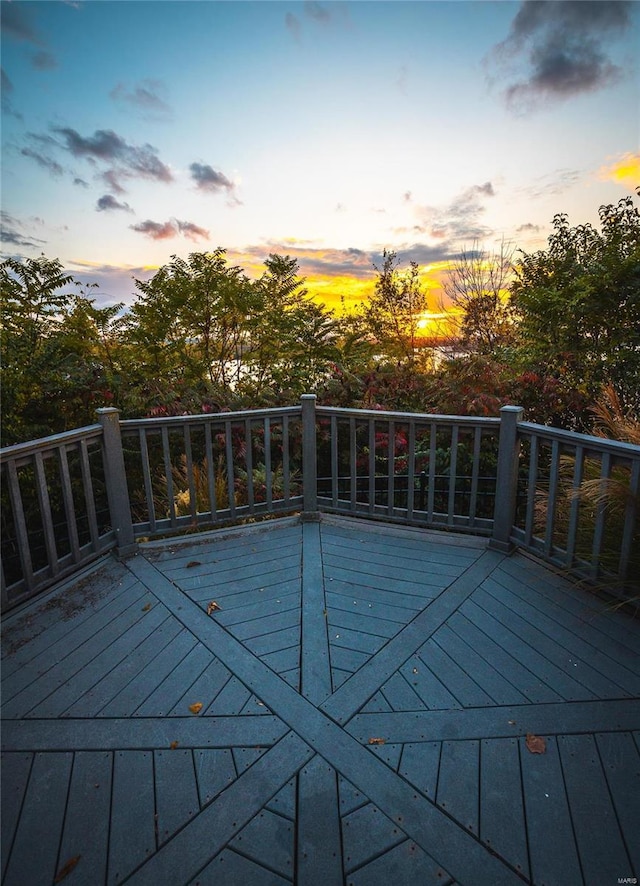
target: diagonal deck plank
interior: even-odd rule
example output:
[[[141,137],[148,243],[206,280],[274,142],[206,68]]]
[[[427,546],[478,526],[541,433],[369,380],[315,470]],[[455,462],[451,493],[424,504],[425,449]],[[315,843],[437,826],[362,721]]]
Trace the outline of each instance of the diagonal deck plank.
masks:
[[[3,883],[50,884],[67,861],[78,859],[68,883],[169,886],[279,883],[428,886],[432,884],[601,883],[638,875],[640,795],[640,625],[526,557],[493,553],[478,539],[332,517],[316,524],[289,518],[187,540],[154,543],[125,565],[109,560],[83,580],[82,591],[70,583],[8,620],[3,663]],[[526,733],[545,736],[546,754],[530,753]],[[212,599],[221,609],[206,613]]]

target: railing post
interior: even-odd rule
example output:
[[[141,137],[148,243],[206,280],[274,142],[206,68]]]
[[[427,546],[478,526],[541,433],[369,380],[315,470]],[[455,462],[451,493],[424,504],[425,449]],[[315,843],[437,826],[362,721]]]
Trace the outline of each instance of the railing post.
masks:
[[[105,477],[111,522],[116,535],[118,557],[125,558],[133,555],[139,550],[135,541],[126,476],[119,420],[119,410],[115,408],[101,408],[96,410],[98,419],[103,431],[103,442]]]
[[[503,406],[500,411],[500,429],[493,530],[489,545],[492,549],[507,553],[513,548],[510,540],[512,527],[515,519],[519,460],[519,443],[517,433],[517,426],[523,415],[523,408],[516,406]]]
[[[317,448],[316,425],[316,394],[306,394],[301,396],[302,416],[303,450],[303,508],[302,519],[309,521],[318,519],[317,492]]]

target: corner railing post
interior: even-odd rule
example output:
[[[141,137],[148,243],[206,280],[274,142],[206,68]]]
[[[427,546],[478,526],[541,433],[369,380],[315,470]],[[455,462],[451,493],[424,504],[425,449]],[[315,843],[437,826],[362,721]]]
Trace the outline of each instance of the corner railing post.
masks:
[[[524,410],[517,406],[503,406],[500,411],[500,428],[493,529],[492,536],[489,545],[492,549],[507,553],[511,550],[511,532],[516,513],[517,488],[519,459],[518,423],[522,418]]]
[[[317,447],[316,424],[316,394],[306,394],[301,396],[302,416],[303,450],[303,508],[302,519],[307,520],[318,520],[317,492]]]
[[[103,430],[103,443],[105,478],[111,523],[116,535],[118,557],[125,558],[133,555],[139,550],[135,541],[126,476],[119,419],[119,410],[115,408],[101,408],[95,411]]]

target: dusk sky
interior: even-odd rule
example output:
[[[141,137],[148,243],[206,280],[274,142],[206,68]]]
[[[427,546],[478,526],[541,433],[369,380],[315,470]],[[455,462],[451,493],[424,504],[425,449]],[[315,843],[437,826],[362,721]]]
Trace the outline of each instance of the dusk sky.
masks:
[[[598,222],[598,205],[616,202],[639,185],[639,90],[640,4],[622,0],[541,2],[206,2],[147,0],[2,2],[2,256],[57,258],[79,279],[100,284],[91,294],[99,305],[134,299],[133,277],[147,278],[172,256],[226,247],[230,260],[255,277],[270,251],[297,256],[311,292],[332,307],[342,292],[350,305],[368,291],[383,248],[396,250],[403,263],[414,259],[433,286],[429,307],[438,312],[437,281],[450,258],[476,240],[491,250],[504,238],[527,251],[545,246],[554,213],[567,212],[571,223]]]

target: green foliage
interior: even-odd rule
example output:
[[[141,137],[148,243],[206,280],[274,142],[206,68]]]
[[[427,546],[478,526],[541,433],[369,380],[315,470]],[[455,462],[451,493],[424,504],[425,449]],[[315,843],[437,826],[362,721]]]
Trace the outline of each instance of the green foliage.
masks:
[[[99,309],[58,262],[44,257],[1,263],[3,446],[94,422],[96,406],[117,405],[125,417],[175,415],[295,403],[303,392],[315,391],[326,405],[495,416],[506,402],[521,404],[529,420],[577,429],[588,429],[588,406],[596,400],[603,384],[612,383],[625,406],[640,409],[640,214],[630,198],[600,209],[601,231],[587,224],[572,229],[565,215],[556,216],[548,248],[520,258],[508,305],[503,296],[512,258],[506,247],[493,257],[477,249],[462,256],[449,281],[452,296],[462,310],[461,343],[466,354],[434,364],[417,336],[426,301],[415,262],[403,271],[394,252],[384,252],[372,295],[359,312],[338,317],[309,297],[294,257],[269,254],[261,277],[251,281],[240,267],[230,265],[224,249],[173,258],[148,281],[136,281],[136,299],[127,311],[120,304]]]
[[[603,384],[612,383],[629,405],[640,406],[640,213],[628,196],[614,205],[600,207],[600,232],[589,224],[570,227],[566,214],[555,215],[553,222],[554,230],[547,249],[530,254],[523,253],[517,269],[517,278],[512,287],[513,303],[518,315],[518,328],[521,346],[520,359],[533,368],[544,368],[545,372],[565,377],[568,383],[594,400]]]
[[[208,388],[227,387],[238,372],[238,358],[242,350],[246,333],[247,319],[252,316],[255,307],[252,287],[240,268],[228,266],[224,249],[218,249],[212,253],[193,253],[185,260],[175,256],[148,281],[135,280],[140,294],[128,314],[126,342],[130,345],[130,367],[135,378],[144,382],[149,375],[162,380],[165,386],[177,383],[190,385],[204,393]]]
[[[254,402],[290,402],[305,392],[316,388],[337,358],[338,326],[332,314],[308,297],[303,280],[298,275],[297,260],[288,256],[270,254],[265,263],[266,270],[253,286],[257,297],[255,310],[249,324],[250,347],[247,354],[248,371],[238,388],[246,398],[253,398]]]
[[[93,422],[95,407],[109,404],[115,398],[112,390],[117,376],[117,368],[114,362],[115,331],[120,305],[99,309],[94,306],[94,301],[77,291],[79,284],[68,274],[63,273],[61,262],[41,257],[21,263],[11,259],[0,264],[2,381],[3,406],[2,445],[51,434]]]
[[[378,275],[373,293],[364,309],[364,325],[375,340],[382,353],[399,361],[414,361],[417,355],[418,324],[427,307],[426,295],[420,284],[418,265],[412,261],[408,270],[402,273],[398,267],[399,261],[395,252],[384,250],[382,268],[376,268]]]

